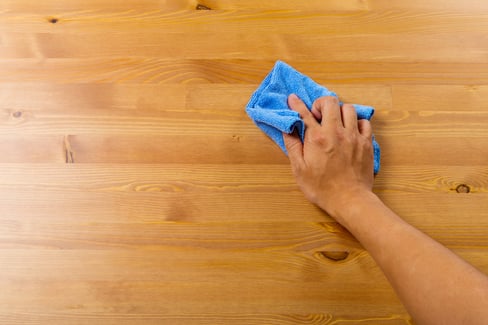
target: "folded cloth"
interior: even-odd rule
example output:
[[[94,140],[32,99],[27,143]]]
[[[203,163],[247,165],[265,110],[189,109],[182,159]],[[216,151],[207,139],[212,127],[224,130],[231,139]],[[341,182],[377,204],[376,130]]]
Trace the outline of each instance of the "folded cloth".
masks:
[[[323,96],[333,96],[338,97],[335,93],[320,85],[282,61],[277,61],[273,69],[265,78],[259,87],[253,94],[246,108],[247,115],[256,123],[256,125],[274,141],[278,144],[285,154],[287,153],[282,134],[284,132],[290,134],[297,130],[300,137],[303,143],[305,131],[305,125],[298,113],[290,109],[287,102],[289,94],[296,94],[306,105],[309,110],[316,99]],[[370,120],[374,112],[374,108],[368,106],[353,104],[357,113],[358,119],[365,119]],[[377,174],[380,167],[380,148],[373,135],[374,163],[374,173]]]

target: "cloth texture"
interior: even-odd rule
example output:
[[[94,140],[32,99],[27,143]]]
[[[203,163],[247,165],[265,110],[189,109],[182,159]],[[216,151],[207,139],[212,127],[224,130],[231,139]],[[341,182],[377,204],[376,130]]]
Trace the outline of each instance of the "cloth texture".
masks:
[[[277,61],[273,69],[265,78],[261,84],[253,94],[245,109],[248,115],[262,131],[266,134],[287,154],[282,133],[292,134],[296,129],[303,143],[305,132],[305,125],[298,113],[290,109],[286,100],[290,94],[296,94],[305,104],[310,111],[314,101],[320,97],[325,96],[333,96],[338,97],[337,94],[318,84],[307,76],[299,72],[287,64],[281,61]],[[374,113],[373,107],[356,104],[353,105],[357,113],[358,119],[365,119],[370,120]],[[374,161],[374,173],[377,174],[380,168],[380,148],[373,135]]]

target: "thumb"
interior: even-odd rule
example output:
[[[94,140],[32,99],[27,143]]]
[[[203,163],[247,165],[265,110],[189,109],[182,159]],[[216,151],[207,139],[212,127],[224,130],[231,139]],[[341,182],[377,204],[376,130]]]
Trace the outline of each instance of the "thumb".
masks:
[[[299,137],[298,136],[285,133],[283,133],[283,138],[288,154],[291,164],[293,168],[297,167],[303,164],[304,160],[303,159],[303,145]]]

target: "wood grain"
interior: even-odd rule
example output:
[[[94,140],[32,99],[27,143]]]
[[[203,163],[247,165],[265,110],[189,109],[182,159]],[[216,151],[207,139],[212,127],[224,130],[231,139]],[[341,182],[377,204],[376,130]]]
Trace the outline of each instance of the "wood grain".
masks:
[[[473,0],[392,1],[378,0],[287,1],[187,0],[110,0],[62,1],[3,0],[0,5],[0,263],[0,324],[414,324],[379,269],[360,244],[328,215],[307,201],[294,182],[286,155],[249,120],[244,111],[248,99],[278,58],[338,93],[343,101],[374,106],[373,129],[382,149],[382,169],[376,178],[374,191],[403,218],[448,247],[483,271],[488,273],[488,87],[488,2]]]
[[[36,31],[40,41],[48,39],[46,33],[52,34],[58,37],[84,33],[86,36],[101,37],[102,31],[113,31],[112,35],[104,33],[106,37],[111,37],[116,44],[122,32],[132,37],[135,33],[133,28],[137,27],[148,35],[144,42],[154,42],[153,38],[155,34],[165,36],[169,33],[191,32],[192,37],[206,38],[218,35],[227,35],[231,33],[254,32],[258,30],[291,36],[298,35],[307,39],[307,35],[334,36],[370,36],[375,39],[370,33],[374,33],[378,36],[396,34],[406,37],[416,36],[441,35],[452,33],[472,32],[486,25],[487,12],[480,12],[476,15],[460,11],[436,11],[392,10],[364,11],[348,13],[324,10],[261,10],[252,5],[253,9],[229,10],[177,10],[169,12],[165,10],[148,10],[143,12],[135,10],[123,10],[117,6],[109,11],[90,11],[60,12],[56,15],[47,16],[19,13],[3,12],[0,18],[5,24],[4,32],[12,32],[25,37],[24,32],[31,33],[33,27],[38,27]],[[476,34],[465,35],[464,41],[474,39]],[[386,46],[380,42],[375,42],[375,46]],[[386,22],[389,28],[382,28]],[[347,1],[339,2],[347,6]],[[430,46],[428,51],[435,51]],[[308,0],[307,5],[313,4]],[[248,40],[243,37],[240,41]],[[271,4],[270,0],[265,5]],[[8,33],[3,34],[8,37]],[[346,24],[347,28],[342,27]]]
[[[432,0],[427,2],[420,0],[413,0],[406,2],[393,2],[386,0],[331,0],[327,1],[309,0],[298,5],[294,2],[273,0],[269,1],[249,0],[245,1],[233,0],[203,0],[199,1],[189,0],[127,0],[114,6],[113,0],[93,0],[62,2],[55,0],[47,0],[40,2],[34,2],[30,0],[3,0],[0,7],[3,12],[9,13],[16,12],[38,14],[52,13],[54,11],[69,11],[100,12],[113,10],[142,11],[160,10],[164,11],[187,10],[195,10],[198,4],[205,6],[212,10],[241,10],[248,9],[305,11],[312,10],[335,11],[373,11],[393,9],[406,10],[421,10],[425,12],[449,10],[478,13],[488,9],[488,4],[477,0],[465,0],[462,5],[456,0]]]
[[[291,315],[287,314],[223,314],[194,314],[178,315],[166,313],[129,316],[119,319],[107,313],[106,315],[102,315],[80,314],[77,319],[78,324],[89,324],[96,320],[101,321],[105,324],[192,324],[240,324],[245,325],[252,324],[270,324],[274,325],[289,324],[347,324],[353,322],[359,322],[366,325],[385,324],[404,324],[408,321],[400,315],[394,315],[387,317],[353,318],[337,318],[330,314]],[[12,324],[36,324],[48,321],[53,321],[57,324],[72,324],[72,319],[69,314],[53,313],[47,313],[43,314],[35,313],[27,314],[9,313],[3,319]]]
[[[0,49],[0,59],[29,58],[54,58],[58,59],[69,58],[120,57],[125,55],[132,57],[157,57],[168,60],[182,58],[197,60],[195,59],[274,60],[280,58],[287,60],[325,60],[336,62],[362,61],[367,56],[370,62],[400,62],[407,63],[420,62],[453,63],[461,61],[468,61],[474,63],[484,63],[488,51],[479,40],[486,35],[472,32],[473,37],[465,38],[465,33],[419,34],[360,35],[354,36],[349,35],[291,34],[278,34],[274,31],[251,38],[245,35],[234,32],[216,33],[211,31],[204,37],[197,34],[171,33],[150,32],[141,34],[133,32],[122,33],[73,34],[48,34],[4,33],[2,37],[4,41]],[[323,44],[327,44],[327,54],[321,51]],[[415,48],[424,48],[428,45],[427,51],[416,51]],[[132,46],[139,43],[144,45],[138,47]],[[257,45],[262,51],[255,51]],[[352,41],[354,47],[350,46]]]
[[[202,84],[206,85],[216,83],[233,84],[259,84],[272,67],[275,61],[255,60],[251,61],[221,60],[166,60],[155,58],[79,59],[47,59],[40,57],[29,59],[18,59],[0,60],[0,67],[4,73],[0,75],[0,82],[12,83],[12,75],[16,76],[14,81],[18,82],[77,83],[116,84],[120,83],[153,84]],[[446,85],[478,85],[488,83],[488,63],[405,63],[399,64],[391,63],[369,62],[365,64],[357,62],[311,62],[287,60],[287,62],[305,74],[313,76],[314,80],[326,85],[336,84],[375,85],[381,84]]]

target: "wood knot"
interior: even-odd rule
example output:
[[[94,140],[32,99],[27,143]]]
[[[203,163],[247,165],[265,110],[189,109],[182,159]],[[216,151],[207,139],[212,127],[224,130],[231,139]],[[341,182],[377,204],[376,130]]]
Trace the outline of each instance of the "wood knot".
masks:
[[[321,251],[317,253],[320,255],[320,256],[332,261],[337,262],[346,260],[349,257],[350,253],[346,251]]]
[[[52,17],[48,18],[48,21],[53,24],[56,24],[59,20],[59,19],[55,17]]]
[[[464,184],[461,184],[456,187],[456,192],[459,193],[469,193],[470,191],[470,187],[468,185]]]
[[[15,118],[20,118],[22,116],[22,112],[21,111],[17,111],[15,112],[11,115]]]
[[[209,7],[201,4],[197,4],[196,9],[197,10],[213,10]]]

